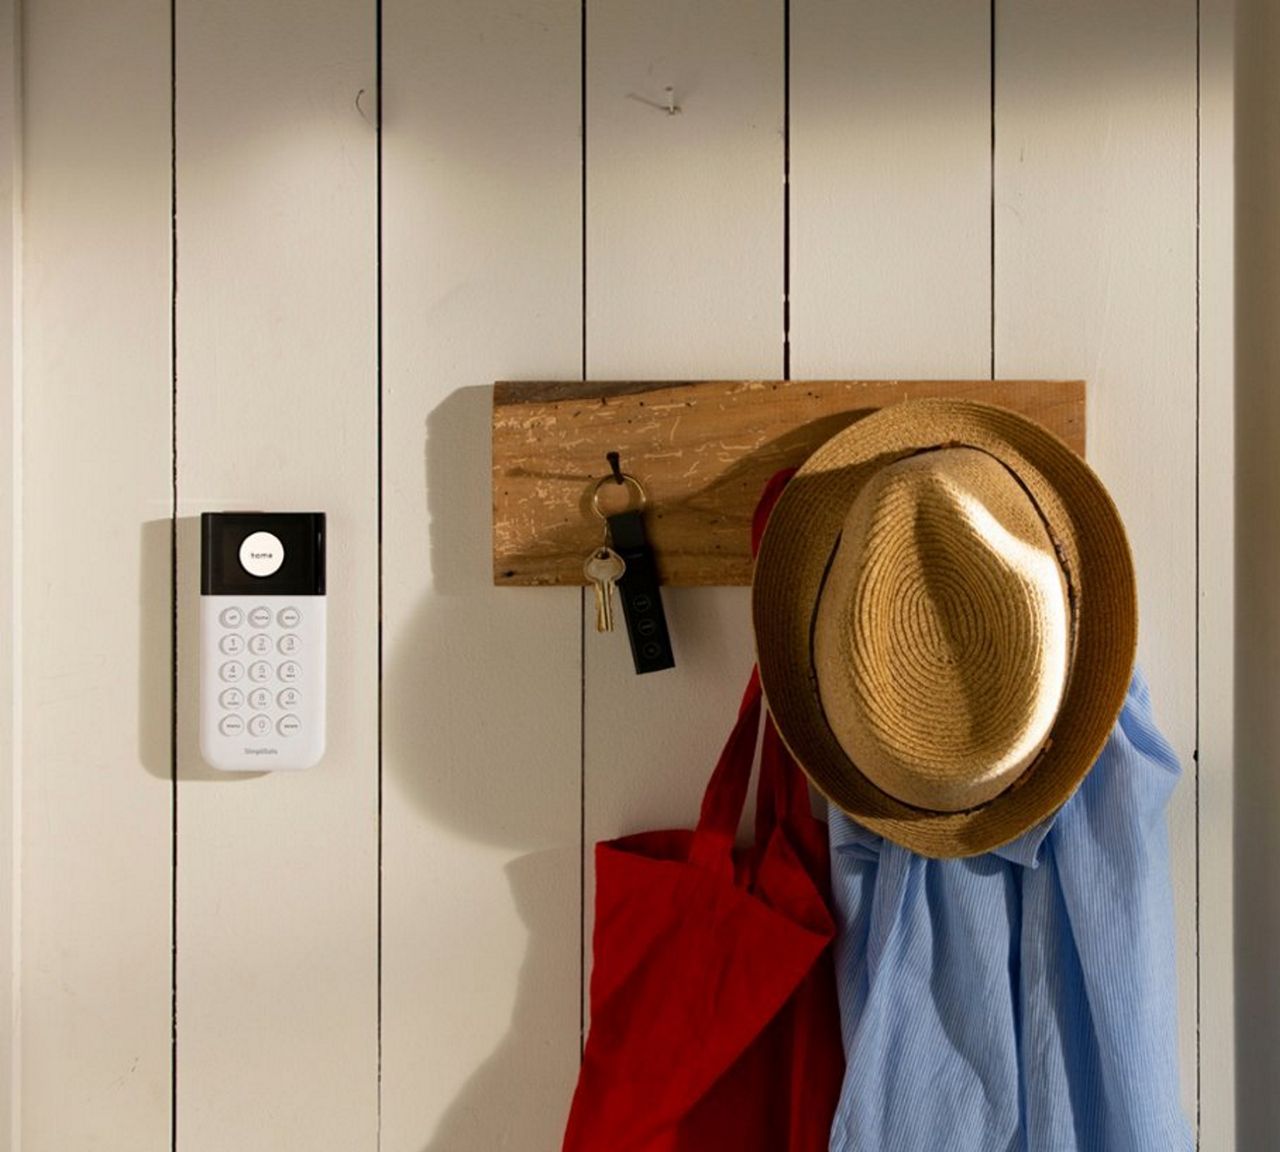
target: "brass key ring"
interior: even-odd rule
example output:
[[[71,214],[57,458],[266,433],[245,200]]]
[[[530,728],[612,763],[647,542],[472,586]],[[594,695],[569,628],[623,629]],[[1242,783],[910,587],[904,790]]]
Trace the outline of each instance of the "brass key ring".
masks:
[[[638,502],[633,507],[629,498],[628,505],[618,511],[623,512],[642,510],[647,504],[647,494],[645,488],[637,478],[628,473],[620,473],[623,484],[633,491],[638,497]],[[593,490],[591,503],[594,513],[604,521],[608,515],[613,515],[618,513],[607,513],[602,510],[600,504],[600,494],[606,485],[618,484],[613,475],[603,477],[597,482]]]

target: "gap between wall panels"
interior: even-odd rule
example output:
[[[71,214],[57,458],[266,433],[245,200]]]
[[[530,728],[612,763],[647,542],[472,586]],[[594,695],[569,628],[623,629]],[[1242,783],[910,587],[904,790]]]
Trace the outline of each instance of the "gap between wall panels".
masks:
[[[178,180],[177,93],[177,0],[170,0],[169,10],[170,94],[170,309],[169,323],[171,385],[170,412],[171,487],[170,498],[170,593],[171,633],[170,702],[171,850],[170,1065],[170,1132],[171,1152],[178,1152],[178,1129],[179,1024],[178,1013],[178,929],[179,808],[178,705],[180,697],[179,670],[179,577],[178,558],[179,473],[178,450]]]
[[[384,455],[384,357],[383,258],[384,254],[383,205],[383,0],[375,0],[375,166],[375,188],[376,372],[377,545],[377,655],[378,673],[377,706],[377,751],[376,918],[376,1147],[381,1150],[383,1129],[383,984],[384,968],[383,945],[384,906],[384,711],[384,590],[385,580],[384,531],[385,517],[384,496],[385,478]]]

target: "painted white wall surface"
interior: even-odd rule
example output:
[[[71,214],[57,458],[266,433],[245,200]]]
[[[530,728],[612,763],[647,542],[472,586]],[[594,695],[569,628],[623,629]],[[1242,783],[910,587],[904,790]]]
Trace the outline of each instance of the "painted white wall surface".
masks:
[[[1267,842],[1277,791],[1263,771],[1274,732],[1240,729],[1254,769],[1233,783],[1234,612],[1241,613],[1240,709],[1272,717],[1274,531],[1260,533],[1235,585],[1233,515],[1275,488],[1274,324],[1248,309],[1253,387],[1242,409],[1240,488],[1234,478],[1233,0],[706,0],[314,0],[29,1],[0,15],[0,474],[12,479],[0,504],[0,1014],[0,1127],[14,1152],[171,1149],[186,1152],[546,1152],[559,1146],[587,1021],[594,841],[691,821],[753,659],[746,589],[669,590],[676,670],[636,679],[622,635],[596,636],[590,599],[572,590],[491,587],[489,418],[492,380],[800,377],[1082,377],[1088,381],[1088,451],[1130,527],[1141,591],[1140,657],[1184,771],[1171,808],[1183,1099],[1205,1150],[1236,1148],[1234,931],[1248,947],[1238,1030],[1254,1090],[1240,1098],[1241,1149],[1262,1148],[1275,1128],[1275,949],[1274,888],[1232,884],[1233,857],[1256,878],[1275,863]],[[329,514],[329,751],[301,774],[223,776],[200,763],[195,732],[199,512],[250,508]],[[1275,15],[1255,0],[1256,36],[1241,53],[1277,107]],[[1256,165],[1252,213],[1276,202],[1275,146]],[[1275,243],[1239,252],[1275,301]],[[1234,785],[1249,797],[1233,843]]]

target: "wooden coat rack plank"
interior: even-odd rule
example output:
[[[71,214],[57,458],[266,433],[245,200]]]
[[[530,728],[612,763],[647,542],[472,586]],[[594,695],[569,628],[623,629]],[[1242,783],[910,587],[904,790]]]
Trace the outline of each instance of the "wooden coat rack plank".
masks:
[[[1082,381],[980,381],[498,382],[494,390],[493,429],[494,576],[499,585],[582,585],[582,560],[602,537],[602,524],[590,508],[595,481],[609,473],[606,452],[618,451],[623,470],[641,479],[648,492],[648,525],[662,580],[668,585],[747,585],[751,580],[750,526],[753,509],[765,482],[778,469],[798,465],[829,436],[876,408],[905,399],[932,396],[963,397],[1002,405],[1037,420],[1084,455],[1085,389]]]

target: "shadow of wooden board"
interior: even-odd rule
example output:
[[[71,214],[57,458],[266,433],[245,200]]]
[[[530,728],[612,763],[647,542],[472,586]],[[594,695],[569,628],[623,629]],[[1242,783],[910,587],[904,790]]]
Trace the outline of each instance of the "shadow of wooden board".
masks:
[[[1085,445],[1085,383],[1079,380],[845,381],[499,382],[494,388],[493,431],[494,582],[499,585],[582,585],[584,559],[601,538],[602,526],[591,505],[596,483],[610,472],[605,454],[618,451],[623,471],[640,479],[647,492],[648,526],[662,581],[671,586],[747,586],[751,580],[750,529],[752,513],[766,480],[777,470],[798,465],[824,441],[868,412],[907,399],[944,396],[994,403],[1037,420],[1083,457]]]

